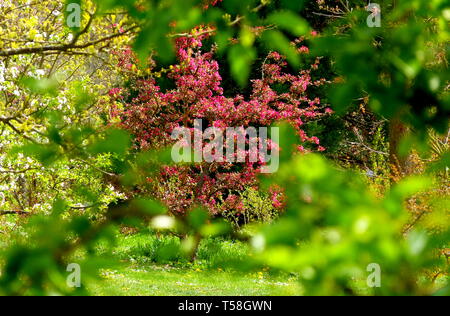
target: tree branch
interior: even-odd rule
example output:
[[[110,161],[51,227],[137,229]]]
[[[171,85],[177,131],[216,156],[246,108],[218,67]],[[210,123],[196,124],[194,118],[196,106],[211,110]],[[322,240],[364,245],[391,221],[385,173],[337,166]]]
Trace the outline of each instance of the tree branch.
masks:
[[[14,49],[4,50],[0,51],[0,57],[6,57],[18,55],[22,55],[40,53],[52,51],[63,51],[61,52],[69,51],[72,49],[83,49],[100,43],[106,41],[119,37],[123,36],[139,27],[136,24],[135,26],[131,27],[123,32],[119,33],[112,34],[99,39],[82,44],[76,44],[77,36],[71,42],[67,44],[59,45],[53,45],[37,47],[30,47]]]
[[[29,212],[19,211],[0,211],[0,216],[11,215],[27,215],[31,214]]]
[[[345,18],[344,16],[340,15],[324,14],[325,13],[311,12],[315,15],[327,17],[334,18]]]
[[[33,170],[39,170],[39,168],[27,168],[29,169],[19,170],[0,170],[0,174],[21,174],[26,173]]]

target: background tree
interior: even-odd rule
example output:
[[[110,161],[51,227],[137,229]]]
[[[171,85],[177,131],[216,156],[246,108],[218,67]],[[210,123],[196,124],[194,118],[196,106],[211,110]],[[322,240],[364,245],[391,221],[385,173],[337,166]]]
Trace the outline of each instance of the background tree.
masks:
[[[102,168],[108,165],[108,157],[90,161],[60,158],[61,151],[49,145],[46,153],[35,159],[18,154],[8,154],[13,147],[29,144],[26,151],[32,155],[39,144],[48,144],[48,137],[55,139],[71,130],[72,135],[88,127],[97,128],[103,126],[101,97],[106,91],[111,83],[120,80],[116,56],[112,52],[122,50],[132,37],[137,27],[124,13],[111,11],[100,14],[96,5],[91,1],[83,1],[80,29],[70,29],[67,24],[66,5],[58,1],[33,2],[9,0],[1,3],[0,10],[3,19],[0,23],[0,118],[1,136],[0,155],[0,185],[6,201],[1,208],[10,212],[33,213],[48,210],[54,198],[64,191],[65,197],[71,200],[74,206],[80,207],[95,204],[82,198],[76,191],[88,184],[94,191],[104,191],[104,202],[108,202],[120,195],[101,180]],[[53,161],[59,161],[50,168],[42,167]],[[76,147],[68,150],[76,152]]]

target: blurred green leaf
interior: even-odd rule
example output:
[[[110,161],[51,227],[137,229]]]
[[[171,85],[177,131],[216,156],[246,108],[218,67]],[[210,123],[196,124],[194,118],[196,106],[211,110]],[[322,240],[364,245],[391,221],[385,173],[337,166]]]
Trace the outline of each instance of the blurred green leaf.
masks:
[[[298,53],[293,45],[291,45],[291,41],[281,32],[276,30],[270,30],[263,33],[262,38],[263,41],[268,48],[279,52],[286,56],[287,59],[291,64],[295,68],[299,67],[300,63],[300,58]]]
[[[270,15],[267,20],[268,22],[278,26],[280,28],[288,31],[292,34],[296,36],[300,36],[305,35],[309,32],[310,28],[308,22],[307,22],[299,16],[293,12],[289,11],[279,11]]]
[[[56,96],[58,93],[58,82],[53,78],[46,78],[38,79],[30,77],[26,77],[22,79],[21,78],[21,83],[33,93],[39,94],[46,95]]]
[[[131,139],[129,134],[123,130],[112,129],[107,131],[105,137],[100,139],[93,144],[89,147],[89,151],[94,154],[110,153],[114,153],[122,157],[127,152],[130,147],[131,143]]]
[[[233,76],[241,86],[245,86],[249,77],[250,73],[251,67],[256,57],[256,53],[254,48],[250,47],[244,47],[241,45],[235,45],[230,49],[228,57],[231,69]]]
[[[188,218],[190,226],[196,231],[198,231],[206,224],[208,219],[209,219],[209,215],[207,211],[201,208],[197,208],[188,213]]]

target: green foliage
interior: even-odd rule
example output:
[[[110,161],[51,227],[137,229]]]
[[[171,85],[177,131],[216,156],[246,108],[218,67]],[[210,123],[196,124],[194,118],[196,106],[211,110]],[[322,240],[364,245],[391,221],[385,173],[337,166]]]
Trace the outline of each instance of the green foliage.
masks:
[[[449,53],[445,51],[445,38],[448,38],[448,19],[446,27],[442,23],[446,18],[442,8],[444,1],[428,2],[410,1],[391,11],[383,11],[383,28],[368,28],[364,22],[366,15],[357,13],[347,16],[344,22],[351,26],[349,32],[336,36],[334,27],[330,29],[327,34],[313,42],[316,54],[332,56],[338,73],[342,76],[343,83],[333,87],[332,100],[337,109],[343,113],[363,92],[370,95],[370,105],[373,111],[387,118],[397,118],[413,126],[420,132],[426,132],[426,127],[433,127],[441,132],[445,132],[449,122],[449,101],[445,86],[449,77],[442,60],[436,59],[436,54],[442,54],[443,61],[447,59]],[[414,15],[419,6],[421,11],[416,19]],[[421,15],[429,17],[425,20]]]
[[[89,151],[95,154],[102,154],[106,153],[115,154],[119,156],[125,155],[128,148],[130,147],[131,143],[130,135],[126,132],[122,130],[108,130],[106,134],[104,139],[99,140],[90,146]]]
[[[424,231],[416,230],[410,231],[405,239],[398,238],[402,228],[406,223],[407,217],[402,201],[418,192],[422,191],[429,187],[430,180],[425,178],[416,178],[406,179],[397,185],[382,199],[377,199],[367,189],[362,178],[354,173],[338,171],[318,155],[308,155],[294,158],[290,163],[284,165],[273,181],[285,187],[288,200],[287,215],[279,221],[263,229],[262,233],[254,238],[254,246],[261,251],[259,257],[261,261],[271,266],[289,271],[298,270],[307,295],[329,295],[362,294],[360,285],[356,286],[352,280],[358,279],[364,282],[368,275],[365,268],[373,262],[382,266],[383,283],[380,288],[368,289],[366,293],[387,295],[424,294],[431,294],[439,290],[427,281],[418,282],[417,277],[423,269],[429,269],[443,264],[434,253],[435,242],[439,240],[448,242],[449,227],[437,235],[431,236]]]
[[[103,37],[99,34],[70,34],[85,43],[78,47],[68,45],[68,29],[30,19],[26,25],[9,11],[8,18],[16,18],[18,23],[7,39],[0,39],[0,72],[4,94],[0,99],[2,196],[7,213],[2,213],[0,241],[0,295],[88,294],[88,288],[70,289],[66,286],[67,264],[74,261],[82,265],[84,278],[96,278],[98,268],[111,266],[115,261],[108,252],[99,257],[99,244],[109,250],[116,239],[116,227],[123,224],[158,231],[171,231],[185,238],[150,235],[135,237],[138,241],[119,249],[119,258],[161,263],[181,262],[188,266],[193,254],[199,266],[244,269],[253,266],[268,266],[299,275],[304,294],[326,295],[448,295],[448,259],[439,252],[449,247],[448,148],[432,146],[440,158],[429,168],[443,177],[438,192],[424,199],[423,194],[432,190],[433,178],[420,176],[406,178],[375,196],[359,173],[341,170],[318,154],[300,155],[293,153],[298,141],[288,126],[281,126],[281,170],[273,176],[261,179],[267,188],[275,184],[285,189],[286,212],[277,219],[268,197],[249,189],[244,194],[245,224],[258,220],[262,225],[244,229],[233,236],[243,242],[224,240],[217,237],[233,235],[229,224],[209,218],[206,211],[197,209],[185,219],[173,219],[158,202],[140,194],[161,166],[171,164],[168,151],[135,153],[131,137],[121,130],[105,127],[108,109],[103,109],[102,89],[110,86],[103,68],[100,78],[76,74],[79,65],[87,73],[95,69],[93,60],[72,60],[72,54],[102,57],[112,38],[128,32]],[[423,134],[429,127],[441,132],[447,129],[450,112],[448,90],[449,73],[446,67],[449,13],[444,0],[424,1],[413,0],[400,4],[383,15],[384,28],[370,29],[363,23],[368,13],[357,9],[331,24],[312,44],[317,55],[329,57],[340,82],[330,92],[332,104],[343,113],[362,95],[368,95],[371,109],[382,117],[402,120]],[[106,12],[123,7],[139,25],[140,31],[134,42],[134,48],[142,62],[154,51],[163,62],[173,58],[172,39],[201,23],[215,25],[219,52],[227,54],[233,78],[243,86],[248,82],[252,65],[257,59],[257,44],[284,53],[294,68],[300,62],[290,43],[290,36],[304,35],[311,29],[297,11],[305,1],[279,1],[276,7],[279,11],[271,12],[273,1],[226,0],[219,6],[203,12],[198,1],[155,0],[139,3],[133,0],[97,1],[101,13],[108,16],[95,28],[103,30],[118,20]],[[437,211],[411,219],[404,204],[419,197]],[[366,286],[367,266],[376,263],[382,268],[382,287],[371,289]],[[32,30],[51,32],[57,40],[52,50],[39,46],[42,42]],[[368,160],[373,171],[383,173],[387,158],[372,152]],[[371,145],[377,151],[387,151],[383,130],[378,129]],[[14,38],[16,32],[24,33],[20,41],[30,42],[31,53],[21,50]],[[423,275],[436,270],[445,277],[438,283]],[[61,59],[47,60],[44,52],[67,54]],[[259,37],[251,29],[262,26],[264,30]],[[249,238],[256,254],[250,259]],[[92,9],[93,2],[81,1],[84,6]],[[35,62],[36,56],[42,58],[39,67]],[[53,13],[45,6],[44,14]],[[86,11],[84,17],[95,18]],[[101,39],[89,44],[91,38]],[[0,32],[4,36],[2,20]]]
[[[97,1],[104,11],[118,7],[125,7],[131,16],[143,22],[143,26],[135,42],[134,47],[141,61],[145,61],[152,49],[156,50],[160,59],[164,62],[168,62],[175,56],[172,47],[169,34],[176,35],[188,31],[198,24],[213,25],[218,29],[217,39],[218,43],[223,44],[220,50],[228,53],[228,58],[233,76],[241,86],[246,86],[252,65],[256,58],[255,50],[252,45],[254,41],[259,39],[249,30],[253,27],[275,24],[286,30],[286,34],[280,31],[270,31],[261,38],[262,42],[270,48],[278,50],[287,56],[292,64],[299,66],[299,59],[290,45],[288,34],[297,36],[304,35],[308,32],[308,24],[292,9],[301,7],[302,1],[292,5],[287,1],[282,1],[281,8],[286,10],[274,13],[265,19],[257,13],[269,5],[273,1],[228,0],[216,7],[202,12],[201,8],[203,1],[197,0],[180,1],[166,0],[150,1],[138,6],[138,1]],[[227,41],[234,37],[238,39],[238,43],[233,46],[228,45]],[[176,25],[171,25],[172,21],[176,21]]]
[[[250,69],[249,65],[251,65],[256,57],[255,50],[252,48],[246,48],[242,46],[238,45],[231,48],[228,56],[230,64],[231,72],[238,82],[242,86],[246,84],[250,73]]]
[[[266,192],[261,192],[252,188],[248,188],[240,195],[242,199],[242,210],[228,211],[225,209],[222,215],[238,229],[244,228],[248,225],[262,223],[270,223],[276,220],[280,215],[281,211],[277,210],[273,205],[273,203],[269,196]]]
[[[70,290],[65,286],[65,272],[62,268],[61,264],[69,253],[71,246],[67,241],[68,236],[85,236],[89,234],[93,235],[90,241],[95,241],[98,237],[89,220],[85,217],[78,217],[71,220],[64,219],[63,215],[67,208],[63,201],[55,201],[51,216],[40,216],[32,218],[28,224],[26,236],[18,235],[3,255],[8,259],[2,270],[0,281],[0,294],[5,295],[42,295],[52,293],[68,294]],[[93,244],[87,243],[83,245],[88,248]],[[32,287],[25,286],[32,283]],[[86,271],[87,275],[92,272]]]
[[[58,92],[57,89],[58,83],[56,80],[52,79],[42,78],[44,79],[36,79],[31,77],[27,77],[22,79],[22,84],[30,90],[31,92],[39,94],[49,94],[53,96],[56,96]]]
[[[179,239],[175,237],[165,237],[159,238],[151,235],[147,235],[141,239],[142,241],[134,245],[126,252],[120,255],[128,259],[129,258],[143,262],[150,262],[163,264],[187,261],[185,254],[181,248],[181,243]]]

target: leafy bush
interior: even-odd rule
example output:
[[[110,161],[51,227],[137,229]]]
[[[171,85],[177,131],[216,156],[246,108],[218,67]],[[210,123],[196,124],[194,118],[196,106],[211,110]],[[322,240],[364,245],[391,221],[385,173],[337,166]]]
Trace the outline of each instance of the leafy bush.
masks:
[[[250,187],[240,194],[239,205],[236,207],[236,202],[229,198],[219,207],[223,209],[221,212],[222,216],[234,225],[238,229],[253,223],[269,223],[277,219],[282,212],[283,203],[282,202],[283,196],[282,192],[278,192],[274,191],[270,194]]]
[[[186,266],[189,262],[189,258],[183,248],[182,240],[178,237],[167,235],[157,235],[153,233],[147,233],[143,232],[134,235],[118,237],[119,244],[114,251],[115,255],[122,259],[130,260],[136,262],[149,264],[154,263]],[[222,238],[204,238],[199,246],[193,264],[199,266],[209,268],[220,268],[224,269],[228,268],[235,269],[239,266],[243,266],[248,258],[251,251],[250,247],[243,242],[227,240]]]

